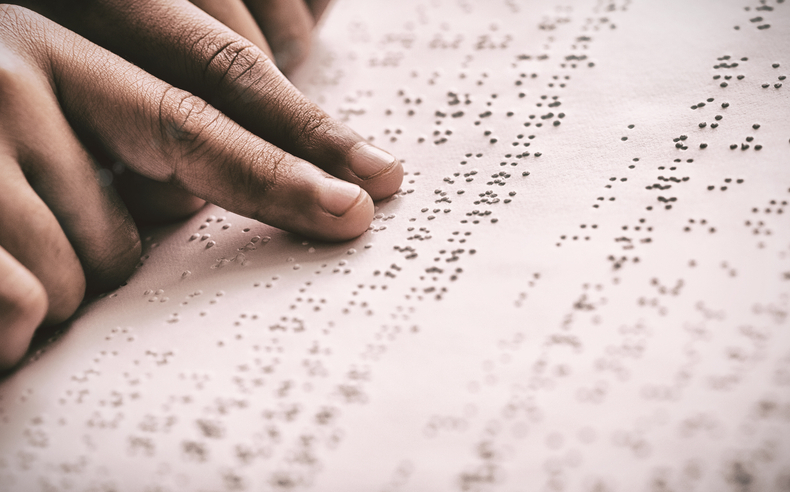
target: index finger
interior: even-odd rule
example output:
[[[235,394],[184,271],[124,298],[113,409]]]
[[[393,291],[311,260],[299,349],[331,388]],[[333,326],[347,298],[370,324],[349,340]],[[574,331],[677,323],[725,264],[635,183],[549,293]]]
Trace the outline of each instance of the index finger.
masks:
[[[8,42],[40,67],[57,90],[58,100],[70,123],[82,138],[94,142],[115,160],[123,162],[133,170],[154,180],[171,183],[195,195],[235,212],[290,231],[327,240],[344,240],[358,236],[366,230],[373,216],[373,204],[370,196],[358,186],[333,177],[309,163],[287,153],[246,130],[198,97],[168,84],[71,32],[28,11],[18,9],[16,22],[23,26],[8,33]]]
[[[402,166],[392,155],[372,145],[345,125],[333,119],[305,97],[282,75],[271,60],[257,47],[185,0],[144,0],[133,2],[121,0],[61,2],[30,0],[31,5],[62,24],[107,48],[162,79],[203,98],[249,130],[284,150],[318,166],[335,176],[359,185],[374,199],[384,198],[396,192],[402,181]]]

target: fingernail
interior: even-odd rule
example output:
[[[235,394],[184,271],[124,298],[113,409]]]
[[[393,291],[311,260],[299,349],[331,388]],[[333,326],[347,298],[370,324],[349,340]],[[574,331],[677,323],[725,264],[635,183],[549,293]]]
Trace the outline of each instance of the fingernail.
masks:
[[[363,179],[369,178],[392,166],[396,159],[390,154],[370,144],[365,143],[357,148],[353,151],[350,160],[350,168],[357,176]]]
[[[349,211],[361,193],[361,188],[354,184],[335,178],[327,178],[319,198],[319,202],[324,209],[331,214],[340,217]]]

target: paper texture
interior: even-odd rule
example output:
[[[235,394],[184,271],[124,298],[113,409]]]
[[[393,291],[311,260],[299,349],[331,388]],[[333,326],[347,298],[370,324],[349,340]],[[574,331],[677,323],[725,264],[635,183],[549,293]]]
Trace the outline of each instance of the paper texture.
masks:
[[[10,491],[501,491],[786,491],[790,486],[790,334],[787,317],[790,291],[790,85],[790,6],[786,2],[601,0],[553,1],[339,0],[318,32],[313,55],[293,81],[325,109],[403,160],[408,173],[399,194],[380,203],[369,232],[347,244],[323,244],[290,235],[211,206],[184,223],[149,232],[140,266],[124,287],[92,302],[0,386],[0,489]]]

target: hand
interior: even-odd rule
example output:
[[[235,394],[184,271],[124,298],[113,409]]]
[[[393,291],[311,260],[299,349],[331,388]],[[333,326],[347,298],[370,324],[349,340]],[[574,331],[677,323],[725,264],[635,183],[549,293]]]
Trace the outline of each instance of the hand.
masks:
[[[232,211],[284,229],[326,240],[347,240],[365,231],[373,217],[372,199],[385,198],[399,189],[403,170],[396,158],[374,147],[304,98],[284,77],[262,50],[190,3],[176,0],[97,1],[70,2],[63,10],[59,1],[28,2],[47,17],[18,6],[0,5],[0,319],[0,368],[9,368],[22,357],[38,324],[58,324],[76,311],[86,291],[102,291],[124,281],[140,258],[140,239],[129,209],[165,217],[194,212],[205,199]],[[120,168],[140,175],[124,186],[124,201],[105,178],[109,173],[98,164],[96,155],[105,155]],[[77,30],[93,41],[84,39],[51,19]]]

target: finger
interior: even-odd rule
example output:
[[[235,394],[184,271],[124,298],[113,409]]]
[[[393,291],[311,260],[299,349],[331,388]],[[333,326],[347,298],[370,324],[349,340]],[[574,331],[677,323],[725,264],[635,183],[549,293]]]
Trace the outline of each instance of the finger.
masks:
[[[92,141],[82,140],[88,144],[87,150],[104,169],[100,171],[104,179],[108,177],[136,224],[152,225],[172,222],[186,218],[196,212],[205,205],[205,200],[198,198],[171,184],[154,181],[131,170],[122,162],[114,160],[93,138]]]
[[[72,124],[83,134],[93,135],[113,158],[126,164],[134,171],[154,180],[171,183],[190,193],[233,211],[288,230],[329,240],[349,239],[364,232],[372,219],[373,205],[369,196],[356,185],[339,180],[255,136],[197,97],[161,81],[112,54],[53,24],[55,44],[69,49],[50,49],[47,66],[52,70],[52,80],[57,82],[61,105]]]
[[[191,0],[194,4],[213,17],[260,48],[268,56],[273,56],[269,45],[256,21],[244,4],[242,0]]]
[[[85,290],[85,278],[78,258],[54,215],[28,184],[17,163],[7,155],[0,155],[0,247],[37,278],[46,293],[48,307],[44,321],[47,325],[63,321],[76,311],[83,298]],[[26,289],[35,294],[35,287],[15,265],[4,258],[4,267],[22,281],[27,281]],[[34,314],[40,308],[40,300],[30,298],[31,305],[22,308]],[[7,281],[3,281],[4,289],[10,288]],[[5,294],[14,302],[15,297]]]
[[[16,158],[29,185],[52,212],[78,256],[86,277],[90,291],[102,291],[117,286],[129,276],[139,261],[141,245],[136,226],[111,185],[112,174],[102,170],[84,148],[61,111],[49,80],[40,72],[23,68],[32,54],[29,45],[38,42],[45,46],[50,45],[37,40],[54,38],[50,36],[52,23],[39,17],[40,23],[32,19],[20,21],[12,34],[10,25],[4,25],[6,59],[0,62],[0,69],[7,75],[1,79],[3,113],[13,127],[4,129],[4,134],[14,136],[16,143]],[[27,35],[23,45],[15,44],[19,35]]]
[[[245,0],[250,11],[260,26],[271,47],[277,67],[285,73],[289,73],[305,60],[309,53],[314,22],[312,15],[303,0]]]
[[[47,311],[47,295],[43,286],[35,276],[4,249],[0,246],[0,372],[7,370],[18,362],[23,357],[29,346],[36,328],[43,320]]]
[[[332,0],[307,0],[307,4],[313,16],[315,23],[318,23],[322,17],[325,13],[327,8]]]
[[[307,99],[282,76],[262,51],[243,39],[194,6],[179,0],[142,0],[135,2],[94,3],[70,2],[67,7],[64,2],[30,1],[53,18],[165,80],[207,100],[242,126],[288,152],[317,165],[335,176],[359,185],[375,200],[387,197],[399,190],[403,175],[402,166],[393,156],[368,144],[355,132],[330,117]],[[90,10],[79,5],[91,5]]]
[[[132,171],[126,171],[116,179],[116,188],[136,222],[140,224],[159,224],[171,222],[182,219],[192,215],[205,205],[205,201],[171,184],[155,181],[140,175]]]

